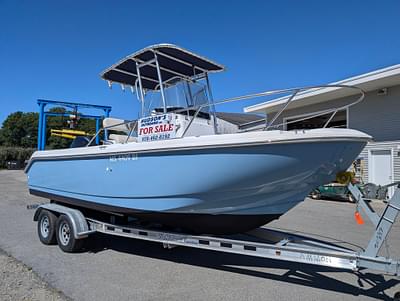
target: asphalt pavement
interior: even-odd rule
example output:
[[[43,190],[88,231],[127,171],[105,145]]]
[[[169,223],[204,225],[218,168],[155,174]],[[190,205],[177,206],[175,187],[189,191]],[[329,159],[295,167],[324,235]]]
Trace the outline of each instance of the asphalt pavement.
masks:
[[[32,222],[33,210],[26,210],[26,205],[45,202],[46,200],[29,195],[26,186],[26,177],[22,171],[10,171],[2,170],[0,174],[0,248],[28,266],[44,280],[73,300],[390,300],[396,291],[400,291],[399,280],[366,270],[359,273],[354,273],[333,269],[202,250],[180,247],[164,250],[161,244],[96,234],[89,238],[88,250],[75,254],[65,254],[56,246],[46,246],[41,244],[36,235],[36,223]],[[295,231],[304,235],[308,235],[356,249],[365,247],[373,230],[372,224],[367,221],[364,225],[357,225],[353,218],[355,205],[347,202],[317,201],[308,199],[279,219],[267,226],[277,229]],[[400,226],[395,224],[389,238],[388,248],[384,247],[382,251],[384,256],[389,250],[390,256],[400,258]],[[373,203],[374,208],[380,211],[385,207],[382,203]]]

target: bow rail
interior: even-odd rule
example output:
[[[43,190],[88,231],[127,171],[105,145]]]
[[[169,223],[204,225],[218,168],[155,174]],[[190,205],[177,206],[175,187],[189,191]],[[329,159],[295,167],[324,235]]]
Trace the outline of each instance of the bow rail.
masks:
[[[272,90],[268,91],[229,98],[197,106],[173,110],[167,113],[174,113],[178,114],[188,112],[190,109],[195,111],[184,131],[182,136],[173,139],[179,139],[184,137],[192,125],[194,121],[202,109],[209,107],[212,107],[224,104],[275,95],[287,94],[290,93],[287,97],[287,101],[283,105],[281,109],[276,113],[270,122],[268,122],[266,117],[251,122],[240,124],[239,127],[255,124],[265,121],[265,125],[262,127],[254,127],[244,131],[254,131],[276,129],[284,125],[298,122],[332,113],[322,127],[325,129],[335,116],[337,112],[346,109],[359,103],[365,98],[365,91],[358,87],[338,84],[329,84],[327,85],[321,85],[283,89]],[[342,88],[356,90],[360,94],[354,101],[342,106],[335,107],[314,113],[311,112],[308,116],[277,124],[275,122],[296,98],[296,97],[301,92],[315,90],[319,88]],[[89,147],[96,138],[102,131],[105,131],[121,125],[127,125],[130,129],[126,142],[127,144],[129,138],[137,128],[138,124],[138,120],[131,120],[129,121],[125,121],[119,124],[115,124],[111,126],[101,128],[92,138],[88,144]],[[162,112],[154,112],[155,115],[160,115],[165,114]]]

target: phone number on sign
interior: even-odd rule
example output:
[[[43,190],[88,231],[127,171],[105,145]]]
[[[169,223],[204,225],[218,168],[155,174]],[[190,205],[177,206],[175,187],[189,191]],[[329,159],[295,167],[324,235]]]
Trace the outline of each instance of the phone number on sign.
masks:
[[[151,141],[164,140],[169,139],[171,138],[171,134],[158,134],[160,135],[155,135],[142,137],[142,141],[146,142]]]

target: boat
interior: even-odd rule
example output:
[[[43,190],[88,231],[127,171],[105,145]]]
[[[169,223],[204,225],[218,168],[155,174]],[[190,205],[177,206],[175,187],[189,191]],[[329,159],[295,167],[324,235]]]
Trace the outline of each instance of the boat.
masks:
[[[324,127],[317,129],[284,131],[274,124],[281,113],[293,100],[296,94],[311,87],[269,91],[213,102],[209,74],[223,71],[225,67],[195,53],[171,44],[160,44],[147,47],[124,58],[102,72],[101,77],[111,86],[120,85],[124,89],[131,89],[140,102],[140,119],[128,121],[114,118],[104,118],[102,129],[84,146],[65,149],[37,151],[32,155],[26,168],[30,194],[49,199],[54,202],[100,213],[104,212],[135,219],[143,223],[152,223],[184,231],[207,234],[230,234],[244,232],[266,224],[278,218],[301,202],[316,187],[332,181],[338,172],[346,170],[371,138],[368,134],[353,129]],[[282,93],[288,99],[281,111],[270,121],[250,114],[218,113],[216,107],[230,102],[258,98]],[[105,138],[99,146],[95,144],[95,136],[105,132]],[[353,104],[361,101],[365,94],[356,87],[339,86],[359,91],[361,96]],[[335,108],[331,111],[333,116],[339,109]]]

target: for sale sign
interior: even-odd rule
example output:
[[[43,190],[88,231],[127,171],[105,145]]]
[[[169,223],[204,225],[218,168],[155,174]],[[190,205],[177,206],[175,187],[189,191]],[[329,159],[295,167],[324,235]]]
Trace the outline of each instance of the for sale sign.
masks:
[[[147,117],[139,119],[138,136],[138,142],[145,142],[161,140],[170,139],[176,137],[176,132],[175,119],[173,114],[162,114],[164,115],[159,115]]]

